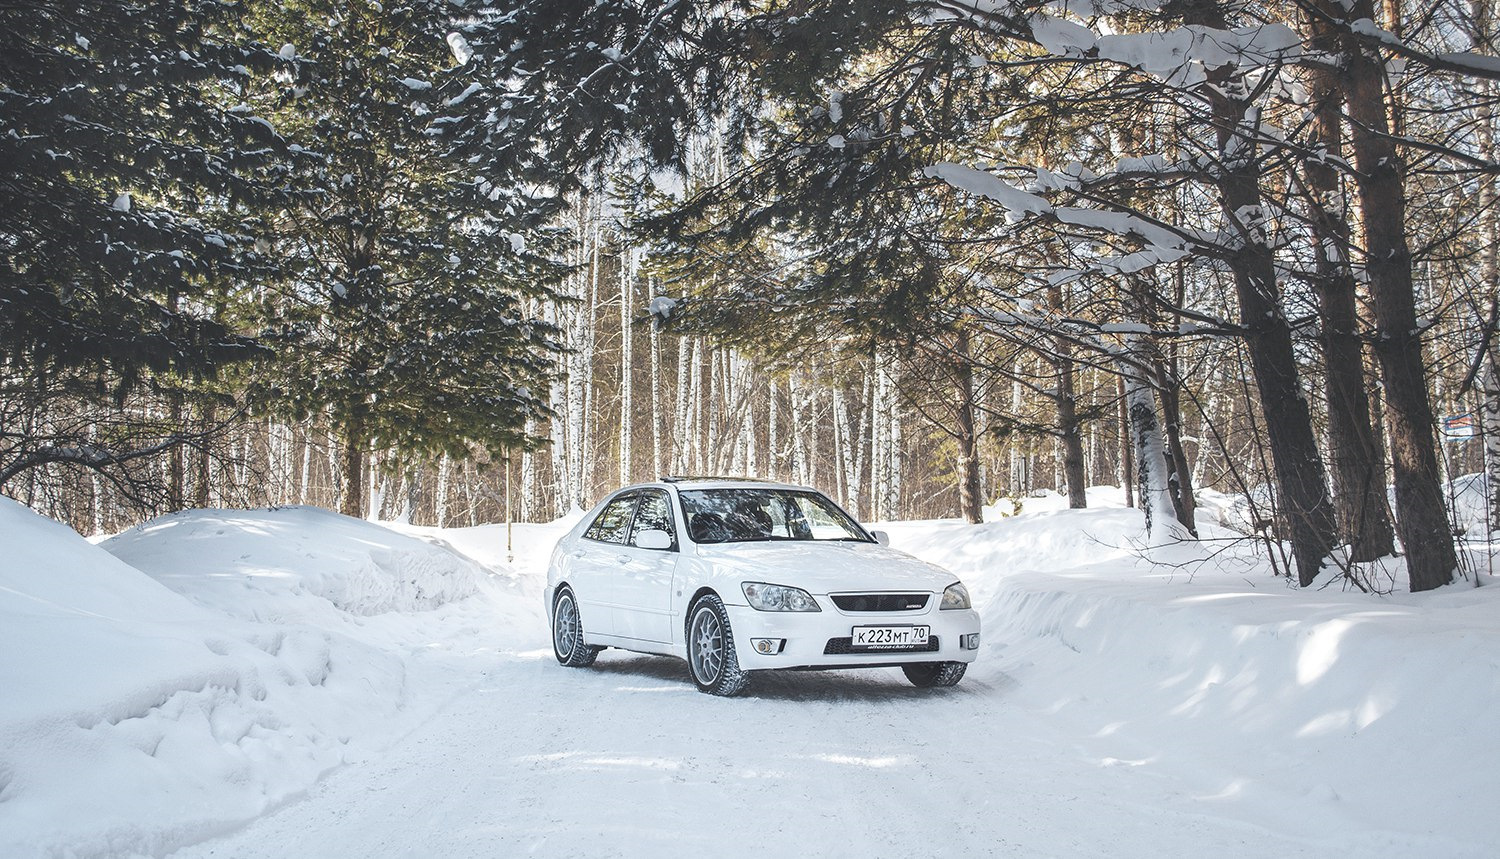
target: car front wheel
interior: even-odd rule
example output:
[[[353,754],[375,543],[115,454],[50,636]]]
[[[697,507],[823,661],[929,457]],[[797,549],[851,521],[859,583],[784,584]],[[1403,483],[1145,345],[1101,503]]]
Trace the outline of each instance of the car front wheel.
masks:
[[[561,588],[555,600],[552,616],[552,634],[555,656],[560,664],[571,667],[585,667],[593,664],[600,649],[585,644],[582,624],[576,600],[570,588]]]
[[[947,662],[915,663],[902,665],[903,673],[914,686],[925,688],[948,687],[956,685],[965,674],[967,664],[962,662],[949,661]]]
[[[721,600],[715,594],[706,594],[695,602],[688,616],[687,631],[687,655],[693,678],[700,691],[719,696],[733,696],[743,691],[749,683],[749,675],[739,667],[728,615]]]

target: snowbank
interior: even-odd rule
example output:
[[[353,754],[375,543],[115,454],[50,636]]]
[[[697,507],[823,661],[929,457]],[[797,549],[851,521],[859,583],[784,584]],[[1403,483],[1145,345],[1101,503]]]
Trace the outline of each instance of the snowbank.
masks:
[[[1429,594],[1371,595],[1333,585],[1304,590],[1272,575],[1248,544],[1154,550],[1149,558],[1133,546],[1143,525],[1140,512],[1118,508],[1026,513],[973,527],[951,522],[892,524],[893,545],[948,567],[969,583],[984,617],[987,647],[974,674],[1003,671],[1017,701],[1071,724],[1080,742],[1098,746],[1101,766],[1140,766],[1199,785],[1201,798],[1273,830],[1338,845],[1344,855],[1484,855],[1500,834],[1493,815],[1443,812],[1448,803],[1489,796],[1500,764],[1500,743],[1487,717],[1500,709],[1500,586],[1475,587],[1472,578]]]
[[[0,856],[158,855],[233,827],[308,788],[330,769],[384,747],[436,707],[434,688],[408,682],[408,666],[428,655],[440,624],[456,627],[449,637],[494,623],[489,614],[439,607],[477,591],[483,572],[477,565],[418,540],[324,511],[305,509],[234,513],[211,510],[163,518],[96,547],[67,528],[0,496],[0,528],[7,552],[0,559],[0,755]],[[392,609],[426,614],[371,616]]]
[[[275,614],[289,607],[307,608],[309,601],[294,598],[305,594],[324,599],[333,611],[355,615],[424,611],[473,595],[485,573],[477,564],[429,543],[401,535],[374,524],[314,507],[288,507],[256,511],[197,510],[165,516],[136,527],[101,544],[103,548],[173,589],[190,593],[195,601],[231,615],[262,620],[277,620]]]
[[[1465,529],[1468,537],[1478,539],[1489,539],[1499,535],[1489,535],[1488,521],[1487,480],[1483,472],[1459,476],[1444,486],[1445,498],[1451,509],[1450,518],[1458,528]],[[1390,503],[1394,506],[1394,494],[1392,490]]]

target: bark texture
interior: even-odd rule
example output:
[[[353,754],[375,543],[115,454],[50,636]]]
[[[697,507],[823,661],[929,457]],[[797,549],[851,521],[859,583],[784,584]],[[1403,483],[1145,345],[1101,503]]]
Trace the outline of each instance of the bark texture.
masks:
[[[1367,246],[1366,266],[1376,323],[1374,349],[1382,375],[1394,483],[1398,532],[1406,554],[1411,591],[1424,591],[1452,582],[1458,559],[1446,516],[1434,431],[1435,419],[1427,389],[1412,277],[1412,258],[1405,234],[1406,204],[1403,161],[1389,133],[1381,57],[1353,42],[1348,49],[1347,98],[1359,201],[1364,218]],[[1355,0],[1349,16],[1374,18],[1372,0]]]
[[[1329,159],[1342,158],[1344,145],[1340,96],[1342,77],[1333,67],[1314,67],[1310,72],[1310,87],[1314,105],[1313,138],[1321,145],[1322,157],[1307,159],[1305,169],[1309,207],[1316,246],[1314,261],[1327,386],[1329,447],[1340,536],[1350,547],[1351,560],[1366,561],[1394,553],[1393,529],[1386,509],[1383,449],[1375,430],[1364,378],[1364,358],[1360,339],[1355,280],[1350,253],[1350,229],[1338,174]],[[1313,32],[1312,47],[1330,53],[1337,49],[1337,36],[1319,14],[1308,23]],[[1335,10],[1325,7],[1321,12],[1332,14]]]
[[[1290,325],[1282,309],[1272,252],[1264,234],[1264,213],[1260,188],[1262,173],[1257,158],[1260,116],[1249,99],[1251,88],[1238,68],[1227,66],[1210,70],[1207,98],[1216,132],[1220,161],[1215,178],[1224,212],[1239,235],[1239,250],[1229,259],[1247,348],[1265,421],[1268,444],[1280,492],[1282,522],[1290,541],[1301,585],[1312,584],[1336,539],[1335,519],[1325,483],[1325,473],[1296,364]],[[1222,5],[1202,0],[1186,6],[1184,23],[1229,29]]]

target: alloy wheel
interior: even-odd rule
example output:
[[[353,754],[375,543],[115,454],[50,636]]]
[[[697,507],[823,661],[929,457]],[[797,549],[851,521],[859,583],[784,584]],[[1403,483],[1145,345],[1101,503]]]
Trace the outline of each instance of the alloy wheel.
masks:
[[[558,600],[555,611],[554,628],[554,642],[559,659],[566,662],[578,646],[579,628],[577,608],[570,593],[565,593]]]
[[[723,666],[724,642],[722,626],[715,612],[708,606],[701,607],[693,620],[691,641],[693,646],[692,667],[697,680],[703,685],[712,685],[718,678]]]

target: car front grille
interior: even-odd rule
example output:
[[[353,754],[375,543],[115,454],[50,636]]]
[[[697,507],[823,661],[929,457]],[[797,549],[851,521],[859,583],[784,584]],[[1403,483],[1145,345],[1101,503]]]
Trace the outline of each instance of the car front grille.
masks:
[[[850,612],[886,612],[915,611],[925,608],[930,598],[930,594],[922,593],[867,593],[865,594],[834,594],[830,597],[840,610]]]
[[[908,653],[929,653],[939,651],[940,647],[939,637],[935,635],[930,635],[926,644],[913,647],[879,648],[869,649],[855,649],[852,645],[852,637],[842,637],[830,638],[825,645],[824,655],[867,654]]]

